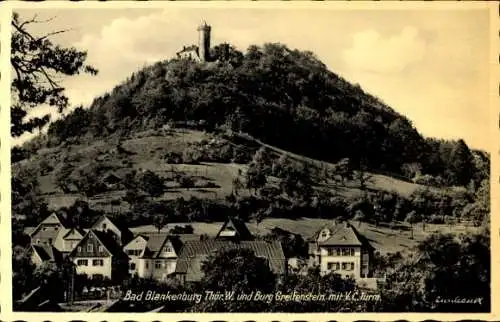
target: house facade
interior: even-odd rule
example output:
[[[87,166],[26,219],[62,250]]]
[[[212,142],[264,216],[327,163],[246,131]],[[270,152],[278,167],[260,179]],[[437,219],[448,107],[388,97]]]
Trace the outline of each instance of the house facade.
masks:
[[[120,245],[116,243],[114,237],[108,232],[104,232],[90,229],[84,237],[68,255],[75,265],[77,274],[84,274],[93,279],[102,279],[107,278],[113,280],[120,280],[127,276],[128,259],[122,250]]]
[[[183,245],[183,240],[193,239],[197,235],[174,235],[167,233],[148,233],[138,235],[124,247],[124,251],[129,258],[129,274],[144,278],[151,278],[162,281],[166,279],[174,273],[176,269],[177,260]]]
[[[67,229],[67,226],[65,222],[64,218],[56,213],[52,213],[46,218],[29,234],[31,239],[31,245],[50,245],[54,244],[59,235]]]
[[[319,266],[321,274],[335,273],[345,277],[352,277],[355,279],[359,279],[371,277],[370,263],[374,249],[369,243],[352,225],[347,222],[337,222],[325,226],[315,234],[309,244],[309,266]]]

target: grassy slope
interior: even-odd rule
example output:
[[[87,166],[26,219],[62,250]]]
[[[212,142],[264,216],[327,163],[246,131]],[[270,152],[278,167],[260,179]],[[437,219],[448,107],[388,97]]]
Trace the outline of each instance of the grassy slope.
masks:
[[[160,199],[173,199],[180,196],[187,198],[194,196],[201,198],[222,198],[230,193],[232,189],[232,179],[238,175],[238,170],[245,171],[247,166],[239,164],[205,163],[198,165],[181,164],[177,165],[167,164],[160,158],[168,152],[176,152],[182,154],[183,149],[191,142],[198,142],[212,139],[211,135],[202,132],[189,130],[176,130],[170,133],[154,132],[150,131],[136,134],[133,138],[123,141],[122,146],[132,154],[128,156],[121,156],[114,152],[116,145],[108,141],[95,141],[88,145],[75,145],[41,150],[39,154],[27,162],[33,165],[44,159],[55,159],[63,152],[77,159],[76,166],[83,166],[92,162],[104,162],[118,166],[120,171],[131,167],[135,169],[149,169],[162,176],[167,176],[169,171],[181,171],[196,177],[207,179],[217,184],[219,188],[188,189],[182,188],[170,188]],[[369,238],[377,249],[382,252],[392,252],[406,249],[426,237],[431,230],[447,230],[445,226],[434,226],[425,232],[418,228],[415,232],[415,238],[411,240],[409,230],[404,231],[362,224],[358,229]],[[304,218],[299,220],[294,220],[279,218],[268,218],[258,225],[252,223],[248,224],[251,231],[260,234],[264,234],[270,229],[277,227],[299,234],[307,238],[329,221],[325,219]],[[87,199],[81,194],[63,194],[54,184],[53,172],[40,178],[41,190],[52,209],[70,205],[78,198]],[[383,175],[372,174],[371,180],[367,183],[368,188],[375,190],[393,191],[406,197],[421,186]],[[124,191],[115,191],[88,199],[92,206],[110,211],[117,211],[123,207],[110,205],[111,200],[122,195]],[[335,190],[340,195],[349,195],[361,193],[356,182],[348,182],[342,188],[332,181],[320,184],[319,188]],[[213,236],[219,228],[221,223],[192,223],[196,234],[206,233]],[[265,146],[277,154],[286,153],[291,159],[313,163],[320,162],[269,146]],[[136,231],[155,231],[154,226],[143,226],[132,229]],[[130,160],[131,165],[123,165],[124,159]],[[276,178],[270,178],[269,182],[276,182]],[[329,167],[333,165],[321,163]],[[454,227],[455,232],[460,230]]]
[[[166,152],[173,152],[182,153],[183,149],[191,142],[198,142],[212,139],[211,135],[199,131],[185,130],[176,130],[169,133],[155,132],[147,132],[139,133],[132,138],[124,141],[122,145],[126,150],[133,153],[129,156],[121,156],[114,152],[114,143],[101,140],[87,145],[75,145],[63,148],[44,149],[28,162],[35,163],[43,159],[56,158],[63,150],[71,156],[77,158],[76,166],[84,166],[93,162],[106,162],[114,165],[123,170],[130,168],[151,170],[162,176],[167,176],[169,171],[181,171],[200,179],[207,179],[218,185],[218,188],[189,189],[181,188],[170,188],[160,199],[174,199],[181,196],[187,198],[194,196],[201,198],[223,198],[232,191],[232,179],[238,174],[238,170],[245,172],[247,166],[239,164],[205,163],[198,165],[179,164],[181,165],[166,164],[162,157]],[[54,183],[53,173],[49,173],[40,178],[41,191],[45,196],[51,208],[71,205],[77,198],[85,198],[82,194],[63,194]],[[367,185],[368,189],[395,192],[406,197],[421,186],[384,175],[372,174]],[[331,190],[335,190],[338,194],[346,196],[361,193],[357,182],[346,182],[346,186],[340,186],[332,181],[319,184],[319,188]],[[118,206],[111,207],[109,203],[113,198],[117,198],[122,195],[123,191],[116,191],[92,198],[88,201],[93,204],[99,204],[106,209],[117,210]],[[266,145],[270,149],[276,154],[285,153],[292,159],[318,164],[317,161]],[[132,165],[124,165],[125,159],[130,161]],[[329,167],[333,165],[326,163],[320,163]],[[270,178],[269,182],[275,182],[274,178]]]

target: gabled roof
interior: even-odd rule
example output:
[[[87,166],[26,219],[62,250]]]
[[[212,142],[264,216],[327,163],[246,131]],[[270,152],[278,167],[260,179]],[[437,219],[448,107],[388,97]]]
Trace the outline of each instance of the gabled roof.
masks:
[[[112,256],[122,258],[120,257],[127,258],[128,258],[126,254],[125,254],[120,246],[110,233],[99,231],[91,230],[90,232],[94,233],[98,239],[106,249],[110,252]]]
[[[133,239],[140,237],[144,238],[147,242],[145,246],[141,257],[152,258],[159,257],[165,245],[170,241],[173,247],[176,254],[178,255],[182,247],[182,237],[176,235],[172,235],[168,233],[143,233],[137,236]],[[196,236],[195,234],[190,236]]]
[[[330,231],[330,235],[327,239],[322,241],[318,241],[318,245],[333,246],[337,245],[342,246],[362,246],[362,242],[358,237],[360,234],[355,230],[353,226],[346,222],[339,223],[331,224],[325,226],[315,233],[313,237],[316,242],[319,235],[325,228]]]
[[[56,212],[53,212],[43,220],[40,224],[58,224],[64,227],[66,227],[67,226],[66,219],[60,214]]]
[[[30,236],[34,235],[36,233],[41,229],[44,227],[59,227],[55,230],[62,228],[67,228],[67,224],[65,219],[59,214],[55,212],[53,212],[43,220],[41,221],[37,227],[30,232]],[[48,237],[46,238],[52,238],[52,236]],[[44,238],[46,237],[41,237]]]
[[[35,231],[32,232],[31,237],[33,238],[36,236],[37,239],[42,239],[46,240],[51,239],[55,241],[60,231],[64,229],[63,227],[56,225],[58,226],[50,225],[48,226],[44,224],[40,224]]]
[[[309,244],[309,252],[313,251],[318,246],[361,246],[366,250],[370,251],[374,251],[375,249],[371,244],[367,238],[362,234],[352,225],[348,222],[340,222],[338,223],[334,223],[324,226],[313,235],[312,239]],[[326,228],[330,231],[330,237],[323,241],[318,241],[319,234]]]
[[[65,230],[63,235],[62,236],[63,239],[67,239],[70,234],[74,232],[77,236],[78,234],[80,238],[83,238],[85,236],[86,232],[84,230],[77,228],[73,228]]]
[[[102,215],[98,217],[91,226],[92,228],[100,222],[101,222],[101,220],[107,219],[120,230],[122,234],[128,234],[132,235],[132,233],[127,226],[123,221],[117,218],[111,218],[110,216],[104,215]]]
[[[62,259],[62,254],[52,245],[32,245],[31,248],[34,252],[36,252],[42,261],[51,261],[60,262]]]
[[[104,182],[109,183],[117,183],[121,181],[122,179],[118,174],[112,171],[108,171],[110,172],[105,173],[102,179]]]
[[[253,239],[253,237],[251,233],[248,229],[244,222],[240,219],[236,217],[229,217],[224,223],[220,229],[216,236],[216,238],[223,237],[237,237],[243,240],[246,240]],[[234,235],[230,236],[226,235],[224,231],[225,229],[231,227],[234,229]]]
[[[181,250],[177,263],[175,273],[180,274],[186,274],[186,281],[195,281],[200,279],[203,275],[201,268],[202,263],[214,252],[223,249],[249,249],[253,251],[256,256],[265,258],[268,260],[271,270],[277,274],[281,274],[285,272],[285,257],[281,245],[278,241],[268,241],[258,240],[234,242],[227,240],[222,240],[208,239],[210,240],[186,241]]]
[[[123,251],[118,243],[116,242],[111,233],[104,232],[92,229],[90,229],[84,237],[78,243],[75,247],[70,253],[69,256],[73,256],[78,247],[88,239],[90,235],[94,235],[99,242],[112,256],[120,258],[127,258],[127,255]]]

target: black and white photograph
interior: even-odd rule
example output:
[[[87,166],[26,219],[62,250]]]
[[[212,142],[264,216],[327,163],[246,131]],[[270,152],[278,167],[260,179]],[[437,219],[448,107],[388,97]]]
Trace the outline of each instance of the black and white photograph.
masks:
[[[0,223],[10,232],[2,245],[2,262],[11,268],[11,291],[11,312],[164,313],[463,313],[492,313],[493,303],[491,235],[498,236],[498,229],[491,231],[490,164],[498,135],[491,106],[491,54],[491,16],[497,7],[488,3],[420,6],[394,9],[384,5],[367,7],[331,6],[325,3],[297,6],[289,2],[261,5],[256,2],[248,6],[199,4],[132,7],[120,6],[10,6],[10,131],[9,160],[2,160],[2,169],[11,168],[10,217]]]

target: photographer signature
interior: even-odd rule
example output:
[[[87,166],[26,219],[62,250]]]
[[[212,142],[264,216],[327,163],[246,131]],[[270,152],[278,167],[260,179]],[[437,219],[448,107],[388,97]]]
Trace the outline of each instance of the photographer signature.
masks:
[[[445,304],[477,304],[482,305],[483,301],[483,297],[471,298],[456,297],[452,298],[445,298],[438,296],[435,301],[436,303]]]

